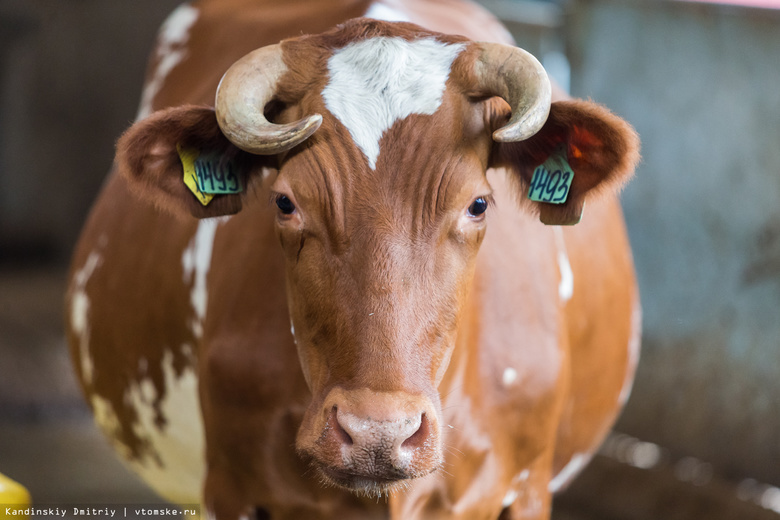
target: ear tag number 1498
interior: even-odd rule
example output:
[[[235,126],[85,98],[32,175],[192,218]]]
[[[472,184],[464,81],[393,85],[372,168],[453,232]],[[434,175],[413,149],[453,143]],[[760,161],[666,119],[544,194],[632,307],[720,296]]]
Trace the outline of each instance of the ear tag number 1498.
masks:
[[[567,161],[565,147],[558,147],[550,157],[535,169],[529,189],[528,198],[533,201],[554,204],[562,204],[566,202],[573,181],[574,173]]]

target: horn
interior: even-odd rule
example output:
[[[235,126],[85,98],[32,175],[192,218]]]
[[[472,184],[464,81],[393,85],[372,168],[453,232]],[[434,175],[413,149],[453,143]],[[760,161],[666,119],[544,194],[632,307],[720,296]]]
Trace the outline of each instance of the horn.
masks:
[[[474,65],[477,84],[477,89],[502,98],[511,106],[511,117],[506,125],[493,132],[493,140],[500,142],[510,142],[526,140],[540,130],[548,116],[551,103],[551,86],[550,81],[542,65],[529,53],[519,48],[496,43],[478,42],[480,53]]]
[[[229,141],[239,148],[247,152],[260,155],[270,155],[286,151],[303,142],[317,130],[322,122],[322,116],[317,113],[292,123],[284,124],[275,124],[268,121],[264,114],[265,107],[275,95],[278,82],[287,69],[282,57],[282,50],[279,44],[259,48],[248,54],[233,64],[223,76],[217,90],[215,105],[216,116],[220,128]]]

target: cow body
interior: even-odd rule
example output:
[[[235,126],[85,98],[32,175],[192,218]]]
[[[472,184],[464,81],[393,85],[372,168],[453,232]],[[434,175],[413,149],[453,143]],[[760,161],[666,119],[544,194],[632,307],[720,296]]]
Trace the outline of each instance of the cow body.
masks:
[[[426,154],[450,153],[444,145],[413,146],[442,125],[439,120],[413,115],[385,130],[382,152],[355,145],[344,130],[346,117],[326,119],[306,150],[338,167],[318,190],[295,180],[314,168],[306,152],[284,156],[285,176],[268,166],[259,169],[240,212],[232,216],[199,220],[178,218],[134,197],[126,177],[113,172],[88,220],[74,256],[67,303],[69,337],[76,368],[97,421],[132,468],[165,498],[184,503],[200,502],[220,518],[240,518],[254,511],[261,518],[548,518],[551,496],[582,468],[610,428],[629,391],[638,352],[639,306],[630,251],[617,198],[611,193],[590,204],[583,222],[571,228],[548,227],[516,203],[517,182],[501,170],[489,169],[485,180],[494,200],[485,229],[474,230],[476,249],[456,289],[457,305],[436,306],[425,297],[449,281],[440,274],[453,267],[420,254],[424,243],[413,234],[419,214],[402,215],[404,201],[442,186],[388,175],[388,156],[405,165]],[[220,78],[232,63],[250,51],[302,33],[320,33],[341,22],[362,15],[411,21],[430,29],[485,41],[508,38],[502,26],[476,6],[455,2],[267,2],[235,0],[182,6],[167,22],[149,72],[140,116],[183,103],[211,104]],[[311,212],[316,200],[339,200],[325,219],[329,241],[288,239],[292,223],[266,202],[269,193],[288,189],[297,193],[296,205]],[[378,448],[371,447],[373,462],[363,463],[349,446],[373,442],[370,436],[405,439],[404,446],[423,434],[429,435],[408,450],[411,461],[399,487],[384,487],[390,476]],[[334,264],[312,260],[309,269],[328,269],[300,296],[296,267],[314,247],[319,258],[339,258]],[[365,496],[319,482],[351,487],[352,464],[360,467],[353,472],[378,475]],[[331,334],[343,338],[330,357],[305,346]],[[450,349],[419,364],[417,344],[451,343]],[[448,87],[435,114],[457,113],[463,109]],[[287,110],[280,118],[295,118],[312,108],[325,112],[317,96],[317,106]],[[451,321],[450,332],[425,336],[435,323]],[[402,345],[402,350],[376,348],[367,355],[358,349],[367,344]],[[345,467],[328,477],[330,460]],[[349,208],[361,207],[361,219],[352,218]],[[311,309],[311,301],[324,301],[325,309]],[[348,442],[331,437],[335,428]],[[432,446],[441,443],[441,461]],[[374,251],[363,257],[350,251]],[[456,236],[452,243],[471,243]]]

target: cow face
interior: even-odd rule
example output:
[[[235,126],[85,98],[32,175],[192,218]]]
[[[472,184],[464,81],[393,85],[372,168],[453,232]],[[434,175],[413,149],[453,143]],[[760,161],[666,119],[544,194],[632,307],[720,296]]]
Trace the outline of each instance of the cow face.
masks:
[[[296,438],[296,446],[328,482],[360,493],[383,494],[405,480],[434,472],[442,462],[441,413],[437,389],[456,343],[459,319],[466,305],[477,252],[487,227],[491,190],[484,174],[489,167],[505,167],[525,191],[535,167],[562,146],[576,175],[566,204],[538,209],[544,222],[561,224],[578,221],[584,198],[596,188],[623,183],[637,158],[635,134],[626,124],[595,104],[580,102],[550,104],[550,86],[539,64],[523,51],[430,33],[412,25],[359,20],[323,35],[292,40],[249,54],[226,73],[218,93],[216,110],[186,106],[159,112],[136,124],[119,142],[117,159],[121,172],[137,190],[170,211],[204,217],[235,213],[241,209],[241,195],[221,195],[203,207],[184,186],[176,146],[181,144],[209,149],[240,165],[247,184],[266,167],[277,171],[270,194],[277,209],[276,229],[285,258],[288,305],[301,366],[313,397]]]
[[[445,94],[438,113],[399,120],[383,135],[374,169],[369,158],[352,140],[346,126],[335,117],[327,117],[306,148],[287,157],[271,190],[277,209],[277,231],[286,257],[288,302],[302,369],[314,397],[297,438],[297,448],[312,459],[330,481],[354,489],[383,491],[386,483],[427,474],[441,463],[440,409],[437,389],[454,346],[458,320],[466,298],[478,248],[484,234],[491,189],[485,178],[490,136],[482,124],[464,124],[461,114],[469,114],[469,123],[482,109],[457,95]],[[452,133],[436,143],[427,142],[425,136],[440,132],[445,127]]]

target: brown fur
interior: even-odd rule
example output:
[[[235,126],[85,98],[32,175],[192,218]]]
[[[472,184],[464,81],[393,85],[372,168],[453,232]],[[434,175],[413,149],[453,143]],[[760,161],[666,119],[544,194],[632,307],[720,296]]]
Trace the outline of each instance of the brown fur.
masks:
[[[456,61],[439,110],[433,116],[413,115],[396,123],[382,138],[382,152],[373,171],[343,125],[327,111],[320,92],[328,80],[325,61],[333,50],[367,34],[463,41],[409,25],[356,20],[321,35],[288,39],[282,45],[289,71],[269,112],[277,123],[316,113],[324,115],[321,128],[307,142],[278,157],[256,157],[238,151],[220,133],[209,103],[221,73],[253,43],[268,44],[318,26],[317,17],[366,7],[332,1],[308,15],[308,0],[282,8],[273,3],[253,12],[247,1],[201,2],[205,14],[193,31],[190,58],[173,73],[155,102],[190,103],[159,111],[128,130],[116,147],[119,176],[113,177],[91,216],[75,256],[71,291],[86,290],[94,321],[88,346],[69,331],[75,355],[88,348],[99,374],[84,390],[122,413],[119,429],[108,433],[122,444],[137,423],[121,396],[139,378],[136,350],[152,362],[157,375],[164,351],[193,345],[206,436],[205,506],[220,519],[237,519],[258,509],[274,518],[549,519],[551,479],[576,453],[593,453],[622,405],[617,401],[633,370],[626,345],[633,336],[631,313],[638,302],[627,238],[615,194],[638,160],[638,140],[628,125],[592,102],[557,102],[539,134],[522,143],[494,144],[490,133],[507,119],[506,104],[482,97],[467,80],[475,50],[467,48]],[[258,192],[289,197],[297,211],[287,216],[246,196],[220,196],[204,209],[184,186],[176,143],[222,152],[244,164],[247,177]],[[567,222],[586,197],[591,208],[582,223],[557,235],[511,203],[523,196],[532,171],[558,143],[565,143],[576,178],[569,202],[564,207],[538,210],[544,219]],[[182,284],[183,248],[193,243],[194,221],[187,214],[203,217],[237,213],[218,227],[207,282],[209,300],[201,337],[189,330],[191,281]],[[404,3],[408,13],[431,27],[489,39],[500,27],[471,5],[437,0]],[[563,246],[571,259],[575,296],[568,303],[559,298]],[[469,218],[467,210],[478,196],[496,199],[484,218]],[[95,250],[102,260],[84,288],[76,275]],[[126,197],[128,188],[166,213]],[[260,25],[273,26],[273,39],[264,43]],[[385,503],[358,495],[392,493]],[[516,382],[503,383],[508,366],[516,371]],[[509,490],[519,497],[505,509],[503,500]],[[419,429],[408,438],[407,424],[419,421]],[[274,171],[266,178],[257,174],[266,166]],[[266,15],[276,5],[276,25]]]

